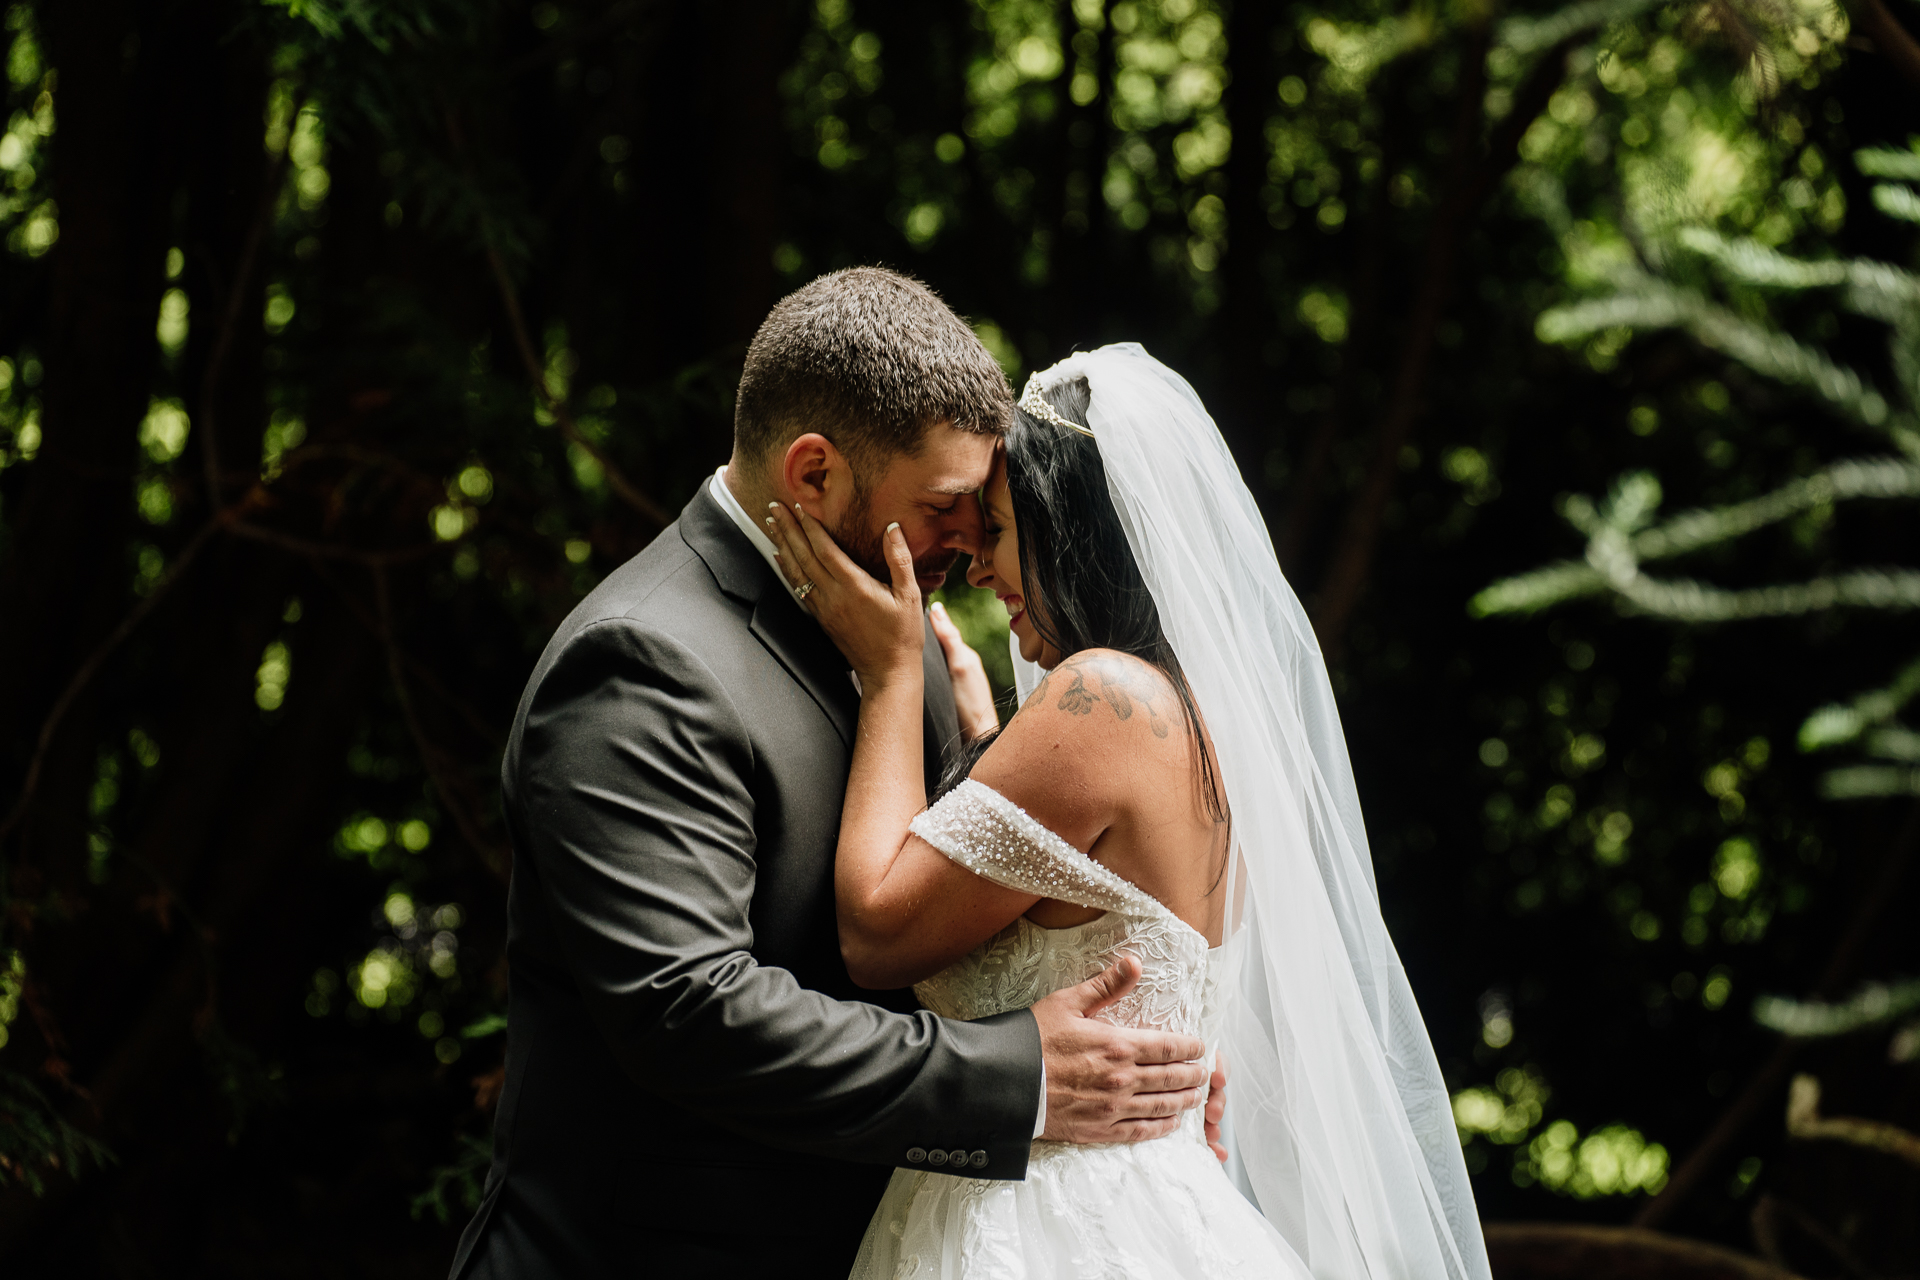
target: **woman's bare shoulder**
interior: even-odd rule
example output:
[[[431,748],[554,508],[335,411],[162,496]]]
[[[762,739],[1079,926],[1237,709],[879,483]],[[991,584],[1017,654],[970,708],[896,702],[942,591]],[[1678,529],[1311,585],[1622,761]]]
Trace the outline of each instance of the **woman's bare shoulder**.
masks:
[[[1160,669],[1139,657],[1111,649],[1087,649],[1065,659],[1040,682],[1019,713],[1040,720],[1060,716],[1086,719],[1095,724],[1122,726],[1135,732],[1144,730],[1156,739],[1167,740],[1179,726],[1183,712],[1171,679]]]
[[[1181,703],[1171,681],[1149,662],[1115,650],[1097,649],[1075,653],[1049,672],[972,770],[972,777],[998,790],[1069,841],[1085,850],[1120,814],[1139,801],[1140,776],[1182,766],[1188,746]]]
[[[998,754],[1002,767],[1033,763],[1038,756],[1059,757],[1050,767],[1082,771],[1109,766],[1112,756],[1139,761],[1186,753],[1184,710],[1171,679],[1156,667],[1137,657],[1111,649],[1090,649],[1073,654],[1047,673],[1004,730],[990,755]]]

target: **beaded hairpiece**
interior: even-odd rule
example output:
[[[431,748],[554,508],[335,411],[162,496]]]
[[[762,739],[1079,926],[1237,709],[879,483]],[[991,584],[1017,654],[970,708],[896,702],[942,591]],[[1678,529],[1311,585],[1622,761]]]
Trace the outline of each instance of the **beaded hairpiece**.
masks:
[[[1095,434],[1090,428],[1071,421],[1054,409],[1042,396],[1038,373],[1030,376],[1018,403],[1020,408],[1030,415],[1060,427],[1092,438]]]

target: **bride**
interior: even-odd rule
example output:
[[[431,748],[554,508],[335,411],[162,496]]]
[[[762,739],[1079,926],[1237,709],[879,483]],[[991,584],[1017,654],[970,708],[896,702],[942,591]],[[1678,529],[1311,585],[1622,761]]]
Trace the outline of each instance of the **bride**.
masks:
[[[1023,703],[929,809],[921,780],[921,602],[904,540],[893,526],[884,537],[892,588],[863,572],[798,508],[768,518],[784,570],[852,664],[864,694],[838,846],[836,892],[842,949],[854,981],[876,989],[912,983],[923,1004],[946,1017],[977,1018],[1027,1006],[1130,955],[1143,970],[1136,988],[1102,1015],[1116,1023],[1196,1034],[1235,1069],[1217,1162],[1192,1111],[1171,1135],[1134,1145],[1078,1146],[1038,1141],[1024,1182],[951,1177],[928,1152],[923,1169],[895,1171],[854,1266],[853,1277],[1274,1277],[1487,1278],[1488,1266],[1444,1086],[1405,976],[1381,920],[1358,802],[1324,662],[1251,499],[1212,421],[1186,382],[1132,343],[1071,357],[1029,381],[984,498],[987,531],[967,576],[1007,604]]]

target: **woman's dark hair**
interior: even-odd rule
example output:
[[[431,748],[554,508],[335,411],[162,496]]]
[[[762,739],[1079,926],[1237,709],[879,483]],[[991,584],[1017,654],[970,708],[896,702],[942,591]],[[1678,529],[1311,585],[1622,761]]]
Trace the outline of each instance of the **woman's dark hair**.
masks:
[[[1180,698],[1208,813],[1217,821],[1227,821],[1225,801],[1201,729],[1197,707],[1114,506],[1096,440],[1016,410],[1006,438],[1008,488],[1018,533],[1020,567],[1031,621],[1042,637],[1066,656],[1094,648],[1108,648],[1142,659],[1165,674]],[[1084,376],[1062,380],[1043,393],[1048,403],[1066,420],[1087,426],[1091,392]],[[954,763],[956,786],[974,761]]]

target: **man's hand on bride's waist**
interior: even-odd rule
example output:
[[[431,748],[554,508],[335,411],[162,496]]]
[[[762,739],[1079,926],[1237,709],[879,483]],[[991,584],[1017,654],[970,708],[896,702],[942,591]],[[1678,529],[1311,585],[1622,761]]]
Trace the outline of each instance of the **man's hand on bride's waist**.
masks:
[[[1046,1075],[1047,1109],[1043,1139],[1079,1143],[1137,1142],[1166,1136],[1178,1128],[1183,1113],[1206,1102],[1210,1072],[1201,1061],[1206,1047],[1199,1038],[1182,1034],[1115,1027],[1092,1016],[1125,996],[1138,981],[1142,971],[1138,960],[1125,956],[1102,973],[1080,985],[1053,993],[1032,1008],[1040,1030]]]

